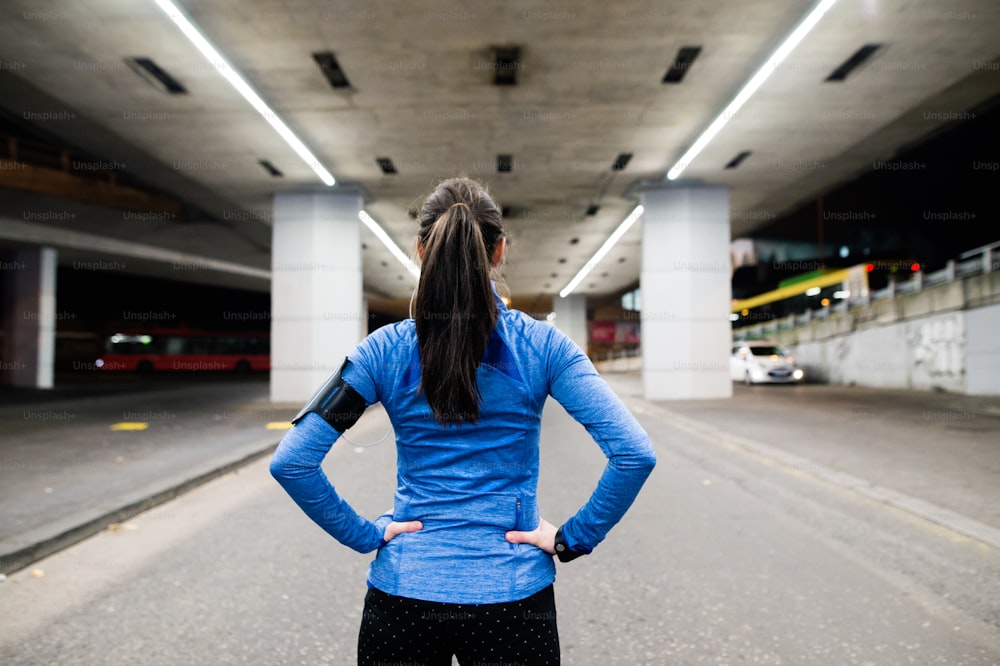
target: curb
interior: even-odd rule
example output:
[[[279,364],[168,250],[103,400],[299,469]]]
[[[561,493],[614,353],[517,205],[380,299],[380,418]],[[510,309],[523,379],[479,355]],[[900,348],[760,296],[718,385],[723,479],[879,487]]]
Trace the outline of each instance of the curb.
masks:
[[[27,545],[5,553],[0,553],[0,574],[8,575],[23,569],[40,560],[98,533],[111,524],[120,522],[175,498],[218,477],[238,469],[270,454],[278,443],[274,441],[261,448],[191,477],[172,484],[151,494],[129,502],[120,507],[104,512],[75,525],[58,531],[52,535],[42,537]]]

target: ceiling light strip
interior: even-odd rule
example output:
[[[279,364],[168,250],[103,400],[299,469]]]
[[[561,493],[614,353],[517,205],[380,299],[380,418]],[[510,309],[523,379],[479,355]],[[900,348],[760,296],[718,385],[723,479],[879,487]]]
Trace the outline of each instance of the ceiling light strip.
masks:
[[[593,268],[597,266],[604,257],[616,243],[642,215],[644,207],[639,204],[625,219],[605,242],[563,290],[559,292],[560,297],[566,297],[572,292]]]
[[[383,229],[366,211],[361,210],[358,215],[360,219],[376,236],[394,256],[415,277],[419,279],[420,275],[420,270],[412,260],[404,254]]]
[[[260,114],[319,177],[324,184],[331,187],[336,182],[333,176],[278,116],[246,82],[194,25],[180,8],[171,0],[154,0],[157,4],[213,66]]]
[[[832,7],[836,0],[821,0],[789,35],[765,63],[744,86],[736,96],[704,131],[693,144],[667,173],[667,180],[675,180],[764,82],[779,67],[782,62],[820,20],[827,11]]]

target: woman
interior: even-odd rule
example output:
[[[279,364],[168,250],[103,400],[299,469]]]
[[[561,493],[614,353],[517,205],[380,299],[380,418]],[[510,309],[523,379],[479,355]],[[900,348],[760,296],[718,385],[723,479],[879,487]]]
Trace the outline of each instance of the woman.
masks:
[[[500,211],[481,184],[461,177],[440,183],[421,209],[418,251],[422,264],[414,318],[380,328],[361,342],[297,418],[274,454],[270,471],[302,509],[334,538],[361,553],[378,552],[370,567],[358,649],[358,664],[400,663],[450,666],[454,654],[462,664],[489,663],[560,664],[553,589],[555,554],[564,563],[591,552],[627,511],[656,462],[649,437],[599,375],[580,348],[556,328],[505,307],[490,276],[503,260],[506,244]],[[319,467],[338,435],[352,425],[367,406],[381,401],[393,424],[397,445],[398,481],[393,510],[372,522],[358,515],[333,489]],[[541,412],[549,394],[586,428],[609,460],[590,501],[558,528],[540,517],[536,498]]]

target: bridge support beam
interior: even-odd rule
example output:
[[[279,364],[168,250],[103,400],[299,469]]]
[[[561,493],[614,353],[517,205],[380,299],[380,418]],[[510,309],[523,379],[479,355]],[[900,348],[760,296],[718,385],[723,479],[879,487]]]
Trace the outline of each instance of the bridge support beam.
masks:
[[[656,400],[721,398],[732,396],[732,386],[728,367],[731,347],[731,325],[729,318],[731,299],[730,237],[728,191],[724,186],[665,186],[645,188],[641,196],[644,207],[640,282],[642,299],[641,326],[644,396]]]
[[[55,347],[57,251],[49,247],[36,247],[16,250],[4,256],[2,262],[4,276],[3,323],[4,338],[3,355],[0,359],[0,375],[4,384],[20,387],[47,389],[53,388]]]
[[[586,296],[582,294],[571,294],[565,297],[558,297],[554,298],[555,325],[576,343],[586,354],[588,350],[588,333],[586,311]]]
[[[367,333],[367,316],[363,298],[360,212],[364,199],[358,190],[324,192],[297,192],[276,194],[274,201],[272,258],[271,357],[270,395],[273,402],[305,402],[341,364],[344,358]]]

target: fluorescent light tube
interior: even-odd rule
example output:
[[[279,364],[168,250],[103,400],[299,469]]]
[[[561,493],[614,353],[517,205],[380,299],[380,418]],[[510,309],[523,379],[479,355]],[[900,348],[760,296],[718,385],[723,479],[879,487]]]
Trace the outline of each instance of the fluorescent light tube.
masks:
[[[157,4],[213,66],[264,118],[290,146],[314,171],[325,185],[332,186],[336,182],[333,176],[278,116],[246,82],[194,25],[180,8],[171,0],[155,0]]]
[[[744,86],[736,96],[715,119],[667,173],[667,179],[674,180],[685,170],[690,163],[707,145],[731,118],[746,102],[817,23],[837,0],[821,0],[795,29],[789,35],[765,63]]]
[[[391,253],[395,256],[413,276],[419,279],[420,275],[420,270],[412,260],[404,254],[383,229],[366,211],[361,210],[358,215],[360,219],[379,239]]]
[[[611,249],[615,244],[641,216],[644,210],[643,205],[638,205],[625,219],[598,250],[593,256],[559,294],[561,297],[565,297],[571,293],[594,267],[596,267],[603,258]]]

